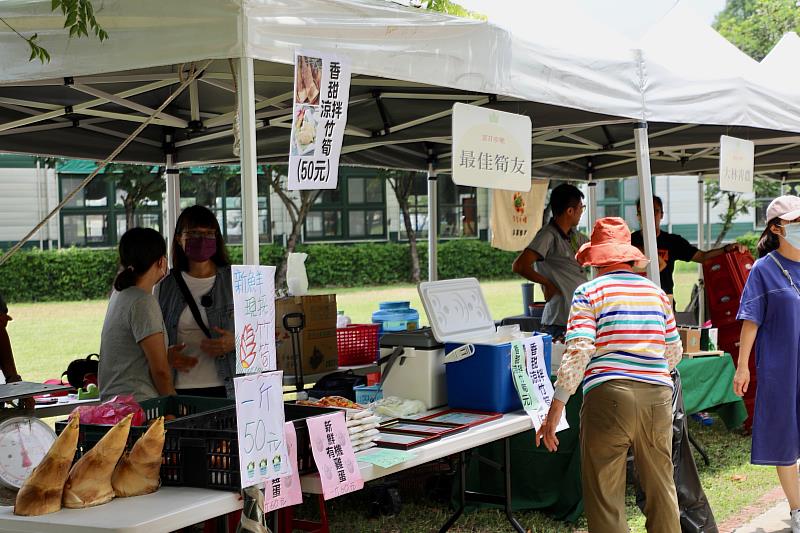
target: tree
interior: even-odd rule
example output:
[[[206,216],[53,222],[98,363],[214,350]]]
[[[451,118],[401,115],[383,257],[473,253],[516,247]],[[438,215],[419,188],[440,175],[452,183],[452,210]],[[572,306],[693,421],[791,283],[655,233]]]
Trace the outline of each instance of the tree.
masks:
[[[123,191],[122,199],[126,218],[126,231],[135,226],[135,213],[137,208],[145,204],[145,202],[159,201],[163,196],[165,185],[162,169],[153,170],[152,166],[127,164],[112,164],[107,165],[105,172],[106,176],[114,176],[116,188]]]
[[[449,0],[418,0],[417,4],[424,9],[444,13],[450,15],[466,18],[471,18],[481,20],[487,20],[486,15],[471,11],[456,3]]]
[[[101,42],[108,38],[108,33],[97,23],[93,6],[90,0],[52,0],[51,11],[61,10],[65,18],[64,27],[69,29],[69,37],[89,37],[90,30]],[[50,61],[50,54],[45,48],[38,44],[38,34],[26,36],[18,31],[4,18],[0,17],[0,21],[28,44],[30,51],[29,61],[36,59],[43,63]]]
[[[288,172],[288,167],[284,165],[262,165],[262,171],[269,185],[282,201],[290,217],[291,223],[291,228],[286,246],[286,254],[277,270],[275,284],[276,288],[285,286],[288,254],[294,252],[299,241],[305,221],[310,210],[321,191],[317,190],[304,190],[294,194],[286,189],[282,184],[286,179]]]
[[[706,183],[705,194],[705,200],[710,203],[712,207],[716,207],[725,200],[726,204],[726,210],[724,214],[720,216],[722,223],[722,228],[715,242],[710,248],[718,248],[732,226],[735,218],[741,214],[746,214],[752,205],[752,202],[743,198],[741,193],[726,191],[722,191],[719,187],[718,181],[711,181]]]
[[[382,179],[386,179],[394,192],[399,205],[409,243],[409,251],[411,263],[411,279],[413,283],[420,283],[420,263],[417,242],[417,228],[411,216],[409,199],[414,189],[414,184],[418,176],[418,172],[380,169],[377,176]]]
[[[757,61],[763,59],[785,32],[800,30],[800,9],[797,5],[795,0],[728,0],[724,9],[717,15],[714,25],[718,32],[743,51]]]

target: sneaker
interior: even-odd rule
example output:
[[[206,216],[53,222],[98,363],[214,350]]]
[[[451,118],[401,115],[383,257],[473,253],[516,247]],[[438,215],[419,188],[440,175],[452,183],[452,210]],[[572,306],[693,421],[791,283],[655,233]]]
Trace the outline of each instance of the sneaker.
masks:
[[[800,509],[790,511],[790,521],[791,529],[792,533],[800,533]]]

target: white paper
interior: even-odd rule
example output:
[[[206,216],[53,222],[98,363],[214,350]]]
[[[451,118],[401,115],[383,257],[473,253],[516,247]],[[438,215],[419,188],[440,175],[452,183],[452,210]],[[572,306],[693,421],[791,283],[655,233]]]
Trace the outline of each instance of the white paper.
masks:
[[[553,386],[547,371],[544,359],[544,345],[542,337],[537,335],[512,343],[512,372],[515,365],[513,361],[524,356],[524,367],[532,385],[532,390],[528,391],[534,398],[526,410],[534,424],[537,432],[547,416],[554,394]],[[556,432],[569,428],[564,412],[562,412],[561,418],[556,428]]]
[[[286,444],[284,428],[285,421],[282,395],[283,371],[254,374],[234,378],[241,484],[243,488],[269,481],[275,477],[283,477],[292,474],[293,470]]]
[[[332,54],[298,49],[295,53],[295,72],[292,126],[290,140],[288,190],[336,189],[338,182],[338,166],[347,118],[351,72],[350,59]]]
[[[258,373],[276,369],[274,285],[275,266],[262,266],[232,265],[232,276],[234,304],[236,355],[236,374]]]
[[[743,192],[753,192],[754,145],[752,141],[745,140],[723,135],[720,139],[720,157],[719,186],[722,191]]]
[[[458,185],[518,191],[529,191],[531,187],[531,145],[532,125],[530,117],[457,102],[453,107],[452,122],[452,180]]]

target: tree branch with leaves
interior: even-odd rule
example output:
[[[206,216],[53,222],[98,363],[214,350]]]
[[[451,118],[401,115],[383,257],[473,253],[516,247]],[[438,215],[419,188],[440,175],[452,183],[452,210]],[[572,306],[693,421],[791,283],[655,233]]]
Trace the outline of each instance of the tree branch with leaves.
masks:
[[[69,30],[69,38],[89,37],[91,33],[102,42],[108,38],[108,34],[96,20],[95,13],[91,0],[51,0],[51,11],[60,10],[65,18],[64,27]],[[30,51],[29,61],[37,59],[42,63],[49,62],[51,58],[49,52],[39,44],[39,36],[35,33],[29,36],[22,34],[5,18],[0,17],[0,22],[7,27],[28,44]]]

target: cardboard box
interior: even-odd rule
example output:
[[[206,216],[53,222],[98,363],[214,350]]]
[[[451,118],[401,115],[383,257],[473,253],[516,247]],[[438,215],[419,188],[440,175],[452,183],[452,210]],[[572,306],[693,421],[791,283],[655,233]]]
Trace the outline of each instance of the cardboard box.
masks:
[[[300,334],[300,349],[303,373],[305,375],[325,373],[338,370],[338,356],[336,336],[336,295],[330,295],[321,295],[281,298],[276,300],[276,336],[277,368],[291,375],[295,373],[291,335],[284,327],[283,318],[288,313],[298,312],[305,314],[305,325]]]
[[[700,345],[701,331],[697,328],[679,327],[678,331],[683,347],[684,353],[689,353],[698,352],[701,350]]]

